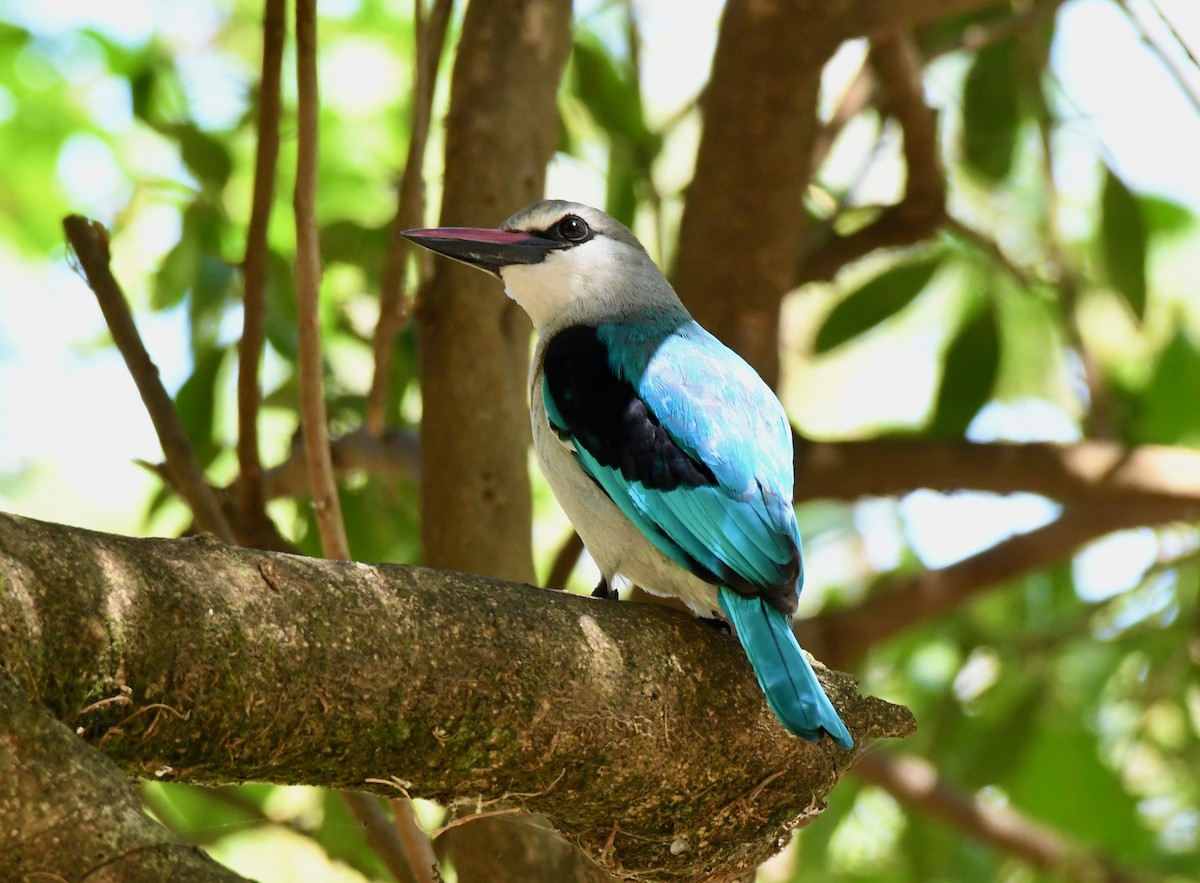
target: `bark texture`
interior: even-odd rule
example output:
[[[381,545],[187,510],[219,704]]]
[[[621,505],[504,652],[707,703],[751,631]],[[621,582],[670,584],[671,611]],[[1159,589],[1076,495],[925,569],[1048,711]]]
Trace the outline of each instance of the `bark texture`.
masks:
[[[155,883],[166,880],[184,883],[224,883],[243,879],[206,856],[200,849],[182,843],[170,832],[150,819],[143,811],[130,783],[107,756],[80,741],[65,725],[34,704],[8,675],[0,672],[0,879],[15,881],[85,881],[92,883]]]
[[[421,344],[422,432],[423,436],[422,535],[425,563],[532,583],[534,575],[530,546],[532,508],[527,469],[530,435],[526,396],[531,327],[525,315],[503,293],[500,283],[473,269],[439,260],[416,314]],[[443,225],[494,225],[543,194],[545,169],[557,142],[556,89],[569,48],[570,4],[549,0],[496,0],[469,5],[456,55],[446,130],[445,177],[441,216]]]
[[[207,536],[184,540],[122,538],[0,514],[0,666],[63,721],[133,774],[206,784],[251,780],[409,793],[476,810],[517,807],[541,814],[610,872],[647,879],[690,879],[713,874],[726,878],[754,867],[780,847],[789,830],[819,815],[829,790],[873,738],[905,736],[914,726],[908,710],[857,694],[853,677],[821,669],[822,680],[857,741],[853,753],[789,737],[774,719],[735,640],[685,615],[650,605],[612,603],[430,569],[325,561],[227,546]],[[1,739],[11,740],[21,722],[5,715]],[[7,792],[13,767],[0,767]]]
[[[686,304],[700,322],[748,360],[772,386],[778,380],[778,309],[783,296],[804,280],[796,270],[820,256],[804,255],[807,222],[802,200],[811,172],[810,161],[820,124],[816,113],[822,67],[842,41],[861,36],[888,38],[900,30],[960,13],[998,5],[994,0],[923,0],[907,3],[873,0],[730,0],[724,12],[710,80],[701,102],[704,121],[694,177],[687,193],[673,278]],[[929,235],[927,214],[916,214],[921,237]]]
[[[681,224],[675,278],[678,290],[697,320],[750,362],[772,387],[779,377],[778,343],[779,301],[794,285],[795,250],[804,230],[802,196],[809,177],[808,158],[816,130],[816,107],[821,67],[837,46],[837,37],[826,27],[821,31],[823,3],[788,0],[733,0],[725,7],[709,85],[702,100],[704,127]]]

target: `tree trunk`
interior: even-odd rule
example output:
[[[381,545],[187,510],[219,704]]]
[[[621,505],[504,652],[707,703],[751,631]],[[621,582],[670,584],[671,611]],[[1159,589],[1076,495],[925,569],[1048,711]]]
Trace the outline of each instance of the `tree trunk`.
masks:
[[[527,467],[530,433],[526,397],[531,327],[525,315],[503,293],[500,283],[473,269],[437,260],[433,277],[421,300],[417,315],[421,349],[422,421],[422,537],[425,563],[533,583],[531,548],[531,500]],[[570,44],[570,5],[552,0],[497,0],[469,5],[456,55],[446,133],[445,181],[440,221],[448,225],[493,225],[542,195],[545,169],[558,139],[555,93]]]

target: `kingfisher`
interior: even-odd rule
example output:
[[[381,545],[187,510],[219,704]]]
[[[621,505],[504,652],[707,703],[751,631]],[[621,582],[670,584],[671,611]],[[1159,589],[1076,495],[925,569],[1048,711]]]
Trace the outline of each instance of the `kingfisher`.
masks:
[[[780,401],[755,370],[693,319],[645,249],[627,227],[598,209],[562,200],[542,200],[522,209],[497,228],[448,227],[405,230],[402,235],[421,246],[494,275],[532,321],[537,337],[529,380],[532,433],[538,461],[553,492],[602,574],[596,594],[612,596],[618,578],[654,594],[678,599],[700,617],[727,620],[740,641],[772,711],[789,732],[815,743],[828,734],[841,748],[852,749],[852,737],[821,686],[790,625],[803,581],[801,544],[793,506],[793,444],[790,426]]]

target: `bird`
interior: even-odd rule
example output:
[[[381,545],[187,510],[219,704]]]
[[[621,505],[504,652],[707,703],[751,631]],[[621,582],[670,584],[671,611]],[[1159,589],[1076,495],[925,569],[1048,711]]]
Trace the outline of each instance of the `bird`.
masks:
[[[405,230],[400,234],[420,246],[500,278],[507,294],[530,316],[537,337],[529,375],[531,424],[536,457],[552,491],[602,573],[596,594],[612,596],[617,579],[636,584],[651,594],[677,598],[701,618],[727,620],[742,646],[771,709],[787,731],[814,743],[829,735],[841,748],[853,749],[852,736],[821,686],[790,625],[803,581],[801,542],[793,506],[793,446],[791,428],[779,399],[744,360],[694,320],[648,253],[627,227],[599,209],[564,200],[541,200],[515,213],[497,228],[441,227]]]

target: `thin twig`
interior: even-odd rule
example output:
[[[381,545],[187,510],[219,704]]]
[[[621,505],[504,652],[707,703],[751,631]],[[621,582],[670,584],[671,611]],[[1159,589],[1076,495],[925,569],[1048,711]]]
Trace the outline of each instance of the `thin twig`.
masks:
[[[935,113],[925,101],[919,52],[911,35],[904,31],[873,39],[868,61],[885,93],[880,111],[896,120],[903,127],[905,160],[907,176],[904,196],[900,202],[885,208],[871,223],[851,233],[821,240],[810,227],[798,255],[797,281],[806,281],[831,278],[845,265],[879,248],[906,245],[925,239],[935,231],[945,215],[945,179],[940,167]]]
[[[1003,250],[997,241],[963,221],[948,214],[943,223],[946,230],[977,249],[1008,275],[1020,288],[1028,290],[1038,284],[1052,285],[1052,281],[1036,279],[1026,270],[1015,263]]]
[[[557,589],[564,589],[568,580],[575,568],[584,549],[584,545],[577,532],[572,531],[570,535],[559,549],[556,554],[546,581],[546,587]]]
[[[818,131],[814,140],[810,166],[814,172],[820,169],[837,139],[848,123],[869,106],[876,97],[877,89],[877,78],[874,70],[864,57],[863,62],[854,78],[846,89],[839,104],[830,118]]]
[[[190,508],[198,526],[228,542],[234,542],[234,535],[213,491],[206,480],[170,396],[162,384],[157,367],[144,346],[123,292],[111,271],[107,232],[101,224],[73,214],[62,221],[66,237],[98,302],[115,344],[123,357],[153,424],[164,453],[173,484]]]
[[[1040,84],[1031,83],[1025,91],[1033,97],[1041,157],[1040,169],[1046,206],[1042,215],[1044,226],[1042,239],[1045,243],[1047,259],[1057,296],[1055,300],[1071,346],[1079,358],[1087,391],[1087,408],[1083,418],[1085,435],[1094,438],[1111,438],[1114,434],[1114,422],[1105,373],[1097,364],[1080,327],[1077,306],[1081,289],[1071,250],[1067,246],[1060,219],[1061,199],[1055,173],[1052,137],[1057,120],[1054,110],[1049,105]],[[1034,57],[1039,70],[1044,68],[1050,49],[1046,38],[1029,31],[1020,37],[1025,51]]]
[[[1119,4],[1139,33],[1143,41],[1154,51],[1184,94],[1192,104],[1196,111],[1200,113],[1200,93],[1184,69],[1171,54],[1156,35],[1152,33],[1130,7],[1127,0],[1119,0]],[[1151,6],[1177,43],[1181,47],[1193,66],[1199,66],[1196,57],[1158,6],[1151,1]]]
[[[349,559],[350,553],[335,482],[323,392],[319,318],[319,248],[315,209],[318,138],[318,88],[316,64],[316,0],[297,0],[296,20],[299,141],[294,205],[297,231],[297,278],[300,332],[301,405],[306,464],[325,558]],[[394,828],[376,801],[368,795],[345,791],[341,799],[364,827],[370,846],[401,883],[433,883],[436,860],[428,861],[433,852],[426,839],[423,849],[418,840],[419,830],[403,832],[403,820],[411,817],[411,806],[405,802],[398,810],[398,825]]]
[[[385,431],[386,412],[395,336],[411,322],[414,303],[406,295],[404,280],[408,241],[399,235],[399,231],[421,225],[424,214],[424,184],[422,171],[429,132],[436,77],[443,51],[453,0],[435,0],[427,20],[422,14],[422,0],[414,0],[416,43],[411,135],[381,279],[379,317],[373,342],[374,372],[367,402],[365,422],[368,432],[378,437]]]
[[[301,419],[312,498],[325,558],[349,559],[350,555],[331,461],[324,396],[319,309],[320,267],[319,241],[315,210],[317,183],[319,97],[316,60],[317,38],[316,0],[296,0],[296,23],[298,108],[298,141],[294,207],[296,231],[296,264],[300,357]]]
[[[928,60],[934,60],[950,53],[962,50],[977,51],[1014,35],[1028,30],[1057,14],[1058,8],[1067,0],[1053,0],[1030,7],[1022,12],[1004,18],[987,21],[966,27],[957,38],[930,46],[927,53]]]
[[[263,50],[257,126],[257,143],[253,192],[243,269],[243,332],[238,346],[239,368],[237,383],[238,428],[237,453],[239,466],[238,497],[243,528],[252,534],[266,518],[258,432],[258,419],[260,400],[259,372],[265,337],[268,248],[267,235],[274,193],[279,141],[279,122],[281,114],[281,67],[286,28],[286,0],[264,0]]]

